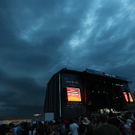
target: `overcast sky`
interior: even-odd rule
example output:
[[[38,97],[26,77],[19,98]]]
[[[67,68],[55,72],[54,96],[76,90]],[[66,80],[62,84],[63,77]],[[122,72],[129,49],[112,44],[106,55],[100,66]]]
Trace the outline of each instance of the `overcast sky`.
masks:
[[[109,73],[125,77],[127,77],[129,81],[134,81],[130,86],[131,92],[135,91],[135,0],[55,0],[1,0],[0,3],[0,117],[15,116],[31,116],[35,113],[42,113],[44,104],[46,84],[52,76],[54,74],[63,68],[66,68],[79,71],[83,71],[87,68]]]

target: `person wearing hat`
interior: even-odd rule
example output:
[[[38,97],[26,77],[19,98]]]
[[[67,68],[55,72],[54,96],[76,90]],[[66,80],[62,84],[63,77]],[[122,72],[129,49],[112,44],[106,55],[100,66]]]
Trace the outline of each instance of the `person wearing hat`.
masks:
[[[101,114],[100,117],[102,125],[99,127],[98,127],[96,131],[96,135],[120,135],[120,133],[117,127],[113,125],[107,123],[107,121],[108,119],[106,114]]]
[[[90,119],[89,121],[87,117],[84,117],[83,121],[82,119],[82,124],[85,125],[86,129],[86,135],[94,135],[94,129],[92,123],[91,124]]]
[[[90,119],[89,121],[87,117],[83,117],[85,118],[82,120],[82,123],[85,125],[89,125],[90,123]]]

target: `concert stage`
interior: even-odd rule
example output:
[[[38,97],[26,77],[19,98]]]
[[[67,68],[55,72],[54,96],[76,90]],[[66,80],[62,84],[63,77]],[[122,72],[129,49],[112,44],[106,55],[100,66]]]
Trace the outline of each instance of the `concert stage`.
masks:
[[[85,71],[81,72],[64,68],[58,72],[54,75],[52,77],[48,83],[47,86],[46,95],[45,99],[44,110],[43,112],[49,116],[49,112],[52,115],[50,116],[55,118],[59,117],[66,118],[71,118],[71,116],[77,117],[77,116],[81,115],[85,115],[89,113],[96,112],[100,111],[102,108],[105,112],[106,108],[111,109],[118,111],[127,110],[127,106],[128,104],[132,104],[134,103],[130,90],[128,86],[129,81],[127,81],[127,78],[115,75],[97,71],[96,70],[86,69]]]

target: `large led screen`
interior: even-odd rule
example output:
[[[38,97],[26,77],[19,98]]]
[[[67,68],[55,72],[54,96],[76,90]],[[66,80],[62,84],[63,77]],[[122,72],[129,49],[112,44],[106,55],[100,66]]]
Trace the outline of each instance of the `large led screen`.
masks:
[[[128,93],[130,102],[133,102],[133,97],[132,99],[131,93]],[[128,103],[128,97],[126,92],[123,92],[125,98]]]
[[[130,102],[133,102],[133,97],[132,99],[131,93],[127,93],[129,94],[129,98]]]
[[[80,89],[79,88],[75,88],[67,87],[67,93],[68,101],[81,101],[81,96]]]
[[[128,97],[126,92],[123,92],[124,96],[126,101],[128,102]]]

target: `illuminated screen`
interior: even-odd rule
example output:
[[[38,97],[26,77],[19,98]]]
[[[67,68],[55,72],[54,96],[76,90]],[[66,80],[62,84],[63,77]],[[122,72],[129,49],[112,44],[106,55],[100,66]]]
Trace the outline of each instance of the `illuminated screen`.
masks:
[[[67,91],[68,102],[69,101],[81,101],[81,96],[80,89],[78,88],[69,88],[68,86]]]
[[[126,92],[123,92],[125,98],[128,103],[128,97]]]
[[[130,102],[133,102],[133,97],[132,99],[131,93],[128,93]],[[128,97],[126,92],[123,92],[125,98],[128,103]]]
[[[129,96],[130,102],[133,102],[133,99],[130,92],[129,94],[128,92]]]

